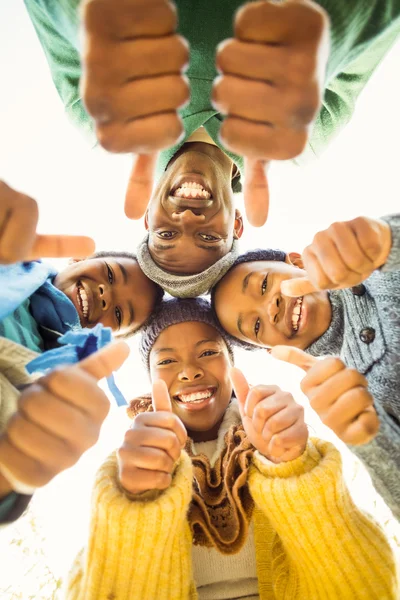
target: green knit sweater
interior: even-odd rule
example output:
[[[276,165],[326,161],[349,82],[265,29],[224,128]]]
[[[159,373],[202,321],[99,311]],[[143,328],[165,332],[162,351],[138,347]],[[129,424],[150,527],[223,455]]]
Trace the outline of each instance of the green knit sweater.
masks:
[[[313,156],[319,156],[327,144],[351,118],[357,98],[375,69],[400,33],[400,0],[317,0],[328,13],[331,20],[331,49],[326,76],[326,86],[322,108],[314,126],[307,150],[296,162],[301,163]],[[185,127],[185,140],[202,124],[216,143],[222,147],[218,139],[219,128],[223,117],[213,108],[210,102],[212,83],[217,74],[215,68],[215,48],[221,41],[233,35],[233,13],[245,2],[236,0],[205,0],[199,1],[176,0],[179,18],[178,30],[191,44],[189,76],[191,88],[191,102],[181,112]],[[95,145],[95,138],[92,123],[84,108],[79,91],[80,65],[79,14],[79,0],[24,0],[40,41],[46,54],[54,82],[71,120],[88,134]],[[159,174],[165,169],[170,159],[184,142],[161,153],[158,168]],[[242,158],[223,149],[242,169]],[[240,190],[240,183],[236,182],[236,191]]]

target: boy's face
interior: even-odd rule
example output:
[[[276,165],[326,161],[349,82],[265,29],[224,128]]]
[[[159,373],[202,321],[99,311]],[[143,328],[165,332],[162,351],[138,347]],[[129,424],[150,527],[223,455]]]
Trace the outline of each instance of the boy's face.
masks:
[[[236,338],[258,346],[267,347],[283,344],[305,349],[326,331],[331,322],[331,307],[326,291],[309,294],[299,299],[284,296],[281,292],[281,282],[288,279],[300,277],[305,275],[299,255],[293,253],[287,257],[286,261],[258,261],[243,263],[232,270],[219,282],[215,295],[215,309],[219,320],[224,329]],[[291,261],[291,257],[299,266],[295,266]]]
[[[57,275],[54,281],[54,285],[68,296],[73,303],[78,312],[82,326],[92,328],[98,323],[111,328],[117,335],[127,334],[137,329],[151,314],[157,295],[157,286],[145,276],[136,261],[132,259],[119,257],[103,257],[77,261],[70,265]]]
[[[242,219],[239,211],[235,211],[231,186],[232,162],[219,148],[202,142],[192,142],[184,145],[171,162],[159,182],[152,196],[145,220],[145,225],[149,232],[149,250],[152,257],[159,267],[169,272],[184,275],[199,273],[208,268],[231,250],[234,237],[239,238],[242,233]]]
[[[232,395],[232,388],[229,375],[231,365],[229,356],[225,343],[219,333],[212,327],[203,323],[187,322],[171,326],[162,332],[151,350],[150,359],[151,380],[162,379],[167,385],[174,413],[181,419],[190,434],[194,432],[193,438],[198,439],[199,432],[215,432],[209,439],[215,438],[224,414]]]

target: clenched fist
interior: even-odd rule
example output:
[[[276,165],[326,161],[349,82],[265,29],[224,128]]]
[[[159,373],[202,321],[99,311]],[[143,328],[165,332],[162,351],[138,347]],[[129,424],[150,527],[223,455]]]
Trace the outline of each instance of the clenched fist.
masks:
[[[290,393],[282,391],[279,387],[260,385],[250,388],[243,373],[238,368],[231,368],[231,380],[238,400],[243,426],[250,441],[260,453],[270,460],[275,463],[287,462],[301,456],[305,450],[308,438],[308,430],[304,420],[304,410],[302,406],[297,404]]]
[[[307,276],[302,278],[286,280],[281,284],[281,291],[287,296],[300,296],[324,289],[341,289],[356,286],[369,277],[375,270],[384,265],[390,252],[392,243],[390,226],[382,220],[365,217],[359,217],[350,221],[333,223],[328,229],[316,234],[313,241],[302,253],[302,259]]]
[[[320,107],[324,83],[324,74],[329,52],[329,30],[327,13],[317,4],[308,0],[287,0],[283,2],[261,1],[247,3],[237,12],[234,23],[235,37],[222,43],[218,49],[216,61],[221,75],[214,83],[213,100],[215,107],[227,116],[221,127],[220,136],[223,143],[228,149],[246,157],[246,166],[244,196],[248,219],[254,226],[260,226],[267,220],[269,199],[265,169],[267,161],[292,159],[302,152],[307,142],[310,126]]]
[[[119,477],[122,487],[131,494],[138,494],[146,491],[167,489],[171,484],[174,467],[186,442],[187,436],[186,430],[182,422],[172,411],[171,402],[166,384],[161,379],[152,384],[152,401],[154,412],[141,413],[135,417],[132,428],[125,435],[124,443],[117,453],[119,469]]]
[[[91,238],[83,236],[49,235],[38,235],[36,231],[39,215],[38,207],[36,201],[30,197],[15,190],[7,185],[4,181],[0,181],[0,264],[9,264],[21,261],[27,261],[47,257],[73,257],[87,256],[94,251],[94,243]]]
[[[190,95],[188,83],[182,73],[188,62],[189,53],[186,41],[176,34],[177,20],[175,6],[166,0],[86,0],[83,5],[84,42],[82,91],[85,105],[90,115],[94,118],[99,142],[107,151],[119,153],[131,152],[140,155],[134,165],[126,197],[125,212],[129,218],[140,218],[144,213],[152,191],[153,173],[157,151],[177,144],[183,133],[183,125],[176,111],[188,102]]]
[[[74,465],[85,451],[95,444],[98,438],[101,426],[109,411],[109,400],[97,384],[99,380],[110,375],[122,365],[129,353],[129,348],[125,342],[120,341],[106,347],[74,366],[56,369],[27,388],[21,394],[18,405],[18,411],[11,417],[4,432],[0,437],[0,477],[0,494],[6,492],[5,481],[9,483],[9,491],[13,490],[22,493],[31,493],[36,488],[44,486],[60,472]]]
[[[353,445],[360,445],[368,443],[376,436],[379,428],[379,420],[373,404],[373,398],[367,388],[368,384],[366,378],[355,369],[346,367],[342,360],[336,357],[329,357],[319,360],[296,348],[285,346],[276,346],[270,351],[273,357],[292,363],[306,371],[306,375],[301,382],[301,389],[308,398],[311,406],[317,413],[324,424],[330,428],[343,442]]]

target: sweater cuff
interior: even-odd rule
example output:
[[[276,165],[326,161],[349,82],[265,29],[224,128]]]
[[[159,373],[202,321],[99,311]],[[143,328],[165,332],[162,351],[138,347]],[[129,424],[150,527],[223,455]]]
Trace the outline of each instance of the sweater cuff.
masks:
[[[381,217],[381,220],[386,222],[390,226],[391,230],[392,240],[392,246],[388,257],[385,264],[381,267],[381,271],[386,272],[395,271],[400,269],[400,214],[394,214]]]
[[[13,522],[20,518],[27,508],[32,497],[31,495],[27,495],[21,494],[14,492],[12,492],[9,494],[0,501],[0,525],[8,524]]]
[[[294,460],[277,464],[272,462],[257,451],[254,452],[253,459],[253,463],[258,470],[264,475],[268,477],[272,477],[287,478],[304,474],[309,472],[321,461],[321,456],[315,445],[316,439],[309,439],[305,450],[303,454]]]

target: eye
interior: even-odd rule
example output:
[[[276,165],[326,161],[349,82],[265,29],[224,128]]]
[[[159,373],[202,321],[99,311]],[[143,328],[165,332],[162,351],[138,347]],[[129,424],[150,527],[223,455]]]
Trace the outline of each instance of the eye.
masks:
[[[254,328],[255,337],[258,338],[258,334],[260,329],[260,318],[257,318],[255,323]]]
[[[266,275],[262,282],[261,287],[261,295],[264,295],[267,287],[268,277],[268,275]]]
[[[120,307],[116,307],[115,310],[115,314],[119,328],[121,326],[122,320],[122,314],[120,309],[118,308]]]
[[[156,233],[160,238],[165,239],[172,239],[176,234],[176,232],[172,231],[160,231]]]
[[[205,357],[212,356],[218,354],[218,352],[216,351],[210,350],[206,350],[208,351],[204,351],[200,356],[201,359],[201,357]]]
[[[109,283],[112,285],[114,281],[114,275],[112,270],[108,264],[106,263],[104,264],[106,264],[108,279]]]
[[[220,238],[217,237],[210,234],[203,233],[199,233],[199,237],[205,241],[211,242],[218,241],[219,241]]]
[[[173,362],[177,362],[172,359],[166,359],[162,361],[161,360],[158,364],[157,362],[157,366],[162,366],[172,364]]]

